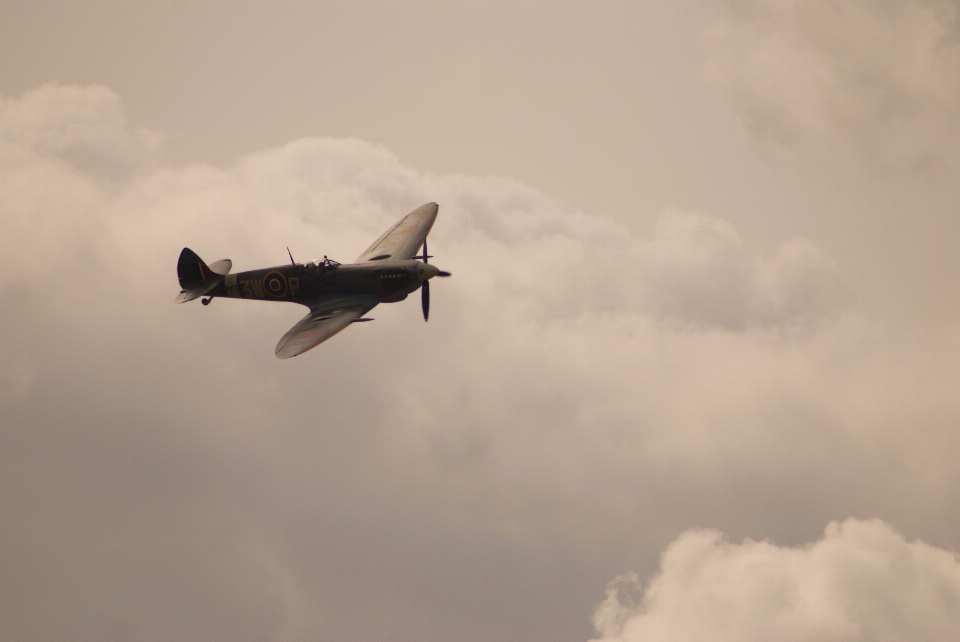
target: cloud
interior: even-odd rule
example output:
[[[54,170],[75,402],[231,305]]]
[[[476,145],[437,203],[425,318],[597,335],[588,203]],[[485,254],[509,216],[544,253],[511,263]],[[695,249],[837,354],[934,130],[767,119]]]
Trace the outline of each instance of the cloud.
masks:
[[[23,96],[0,101],[0,139],[3,143],[21,146],[61,159],[80,170],[104,177],[124,177],[151,159],[160,142],[159,135],[144,128],[131,126],[127,123],[122,103],[118,95],[110,88],[100,85],[83,86],[46,84],[26,92]]]
[[[644,245],[640,262],[642,267],[643,308],[657,316],[689,324],[715,326],[730,330],[742,330],[752,325],[768,325],[798,324],[836,316],[850,304],[851,294],[843,282],[835,264],[807,240],[796,239],[785,244],[774,258],[763,259],[750,252],[734,229],[727,223],[719,219],[676,211],[663,213],[655,225],[652,239]]]
[[[0,321],[0,439],[0,525],[3,601],[14,615],[0,623],[0,637],[44,639],[165,638],[298,639],[491,639],[587,637],[590,612],[607,577],[652,560],[674,534],[697,522],[756,537],[807,538],[810,526],[869,507],[868,514],[909,521],[931,541],[950,541],[958,531],[942,517],[959,499],[953,480],[960,404],[955,393],[960,334],[953,328],[900,335],[860,311],[832,261],[808,241],[789,239],[769,255],[754,249],[722,219],[680,210],[665,211],[649,235],[639,235],[593,212],[581,212],[511,178],[436,174],[411,167],[384,147],[355,139],[309,138],[253,153],[225,167],[144,165],[108,180],[61,155],[35,123],[0,138]],[[296,306],[217,300],[210,306],[176,305],[176,256],[187,245],[209,260],[230,257],[237,271],[286,262],[286,244],[301,261],[325,254],[349,262],[402,214],[432,199],[442,205],[429,245],[438,265],[455,273],[433,289],[431,322],[424,324],[416,301],[379,306],[375,318],[296,360],[276,361],[274,343],[304,312]],[[87,91],[49,89],[65,114],[85,111]],[[118,111],[110,107],[89,129],[112,146]],[[3,102],[6,109],[26,113],[29,95]]]
[[[643,588],[635,574],[619,577],[608,586],[607,597],[594,614],[594,622],[602,640],[629,642],[735,641],[744,642],[767,640],[852,642],[858,640],[953,640],[960,625],[960,562],[955,553],[918,541],[907,541],[889,525],[879,520],[849,520],[829,523],[822,538],[801,547],[778,546],[768,541],[744,540],[740,545],[729,542],[717,530],[693,530],[683,533],[662,554],[660,572]]]
[[[960,8],[953,0],[927,0],[895,2],[793,2],[785,3],[731,2],[729,13],[715,24],[707,37],[714,47],[707,73],[725,88],[747,126],[765,141],[797,150],[822,162],[850,147],[883,168],[935,170],[958,160],[960,152],[955,139],[941,135],[960,117]]]

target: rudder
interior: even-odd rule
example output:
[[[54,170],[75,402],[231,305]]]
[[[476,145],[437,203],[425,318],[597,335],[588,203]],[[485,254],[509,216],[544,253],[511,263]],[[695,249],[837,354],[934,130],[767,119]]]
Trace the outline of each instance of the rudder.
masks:
[[[183,290],[188,290],[198,285],[203,282],[211,279],[215,276],[208,267],[198,255],[188,248],[183,248],[178,261],[177,268],[178,276],[180,285]]]

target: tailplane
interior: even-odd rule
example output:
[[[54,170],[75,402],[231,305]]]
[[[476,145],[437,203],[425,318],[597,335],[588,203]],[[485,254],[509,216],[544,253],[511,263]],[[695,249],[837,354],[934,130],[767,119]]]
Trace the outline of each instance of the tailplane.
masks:
[[[216,288],[222,281],[224,276],[229,273],[232,267],[232,262],[228,259],[219,260],[209,266],[195,253],[188,248],[184,248],[180,255],[177,266],[178,278],[182,290],[176,299],[176,303],[183,303],[201,297]]]

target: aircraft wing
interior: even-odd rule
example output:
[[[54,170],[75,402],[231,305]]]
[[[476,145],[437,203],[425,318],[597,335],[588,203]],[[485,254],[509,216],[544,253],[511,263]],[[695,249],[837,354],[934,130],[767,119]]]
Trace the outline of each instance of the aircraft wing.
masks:
[[[374,296],[353,297],[345,301],[331,303],[315,308],[295,325],[281,338],[276,347],[275,354],[277,358],[284,359],[299,355],[315,347],[341,331],[360,318],[379,303],[380,299]]]
[[[356,259],[354,263],[362,263],[373,260],[403,260],[413,258],[418,250],[423,244],[437,216],[438,208],[437,203],[428,203],[412,211],[378,238],[367,250]]]

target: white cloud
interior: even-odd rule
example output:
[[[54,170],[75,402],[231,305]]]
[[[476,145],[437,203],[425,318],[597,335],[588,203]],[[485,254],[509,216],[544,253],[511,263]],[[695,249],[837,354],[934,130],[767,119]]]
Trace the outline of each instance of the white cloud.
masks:
[[[833,642],[922,640],[947,642],[955,639],[960,626],[960,561],[954,553],[919,541],[907,541],[885,522],[849,519],[827,525],[823,538],[801,547],[778,546],[768,541],[729,542],[716,530],[694,530],[683,533],[661,555],[661,570],[643,589],[636,575],[622,576],[609,585],[606,599],[597,610],[593,619],[602,640],[625,642],[746,642],[776,640],[788,642]]]
[[[730,2],[731,12],[708,32],[714,49],[707,72],[726,89],[747,124],[760,138],[798,150],[822,163],[846,151],[839,143],[852,144],[864,156],[886,168],[937,169],[960,158],[956,137],[944,136],[960,116],[960,9],[954,0],[924,0],[888,2]]]
[[[764,260],[750,252],[732,227],[723,220],[680,212],[667,212],[656,223],[652,239],[644,246],[640,262],[642,266],[643,308],[661,317],[691,324],[710,325],[732,330],[742,330],[752,325],[798,324],[836,316],[850,304],[850,293],[842,281],[836,265],[807,240],[794,239],[783,246],[776,257]]]
[[[24,93],[23,97],[0,100],[0,139],[3,143],[19,145],[62,159],[80,170],[105,177],[123,177],[149,160],[159,144],[159,136],[145,128],[130,126],[127,122],[121,100],[113,90],[101,85],[84,86],[47,84]]]

